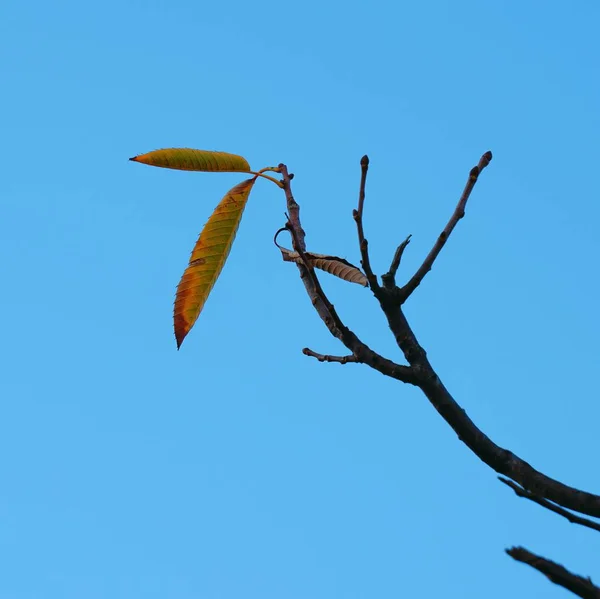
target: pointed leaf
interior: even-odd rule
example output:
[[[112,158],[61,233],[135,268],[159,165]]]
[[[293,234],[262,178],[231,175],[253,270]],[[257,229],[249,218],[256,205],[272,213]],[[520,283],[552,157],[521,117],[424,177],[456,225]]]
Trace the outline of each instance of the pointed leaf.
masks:
[[[196,321],[226,261],[238,228],[248,198],[256,178],[256,176],[237,185],[227,193],[216,208],[202,231],[191,255],[189,264],[182,277],[178,286],[174,308],[174,326],[178,349]]]
[[[325,271],[346,281],[358,284],[367,287],[368,283],[367,279],[360,269],[344,259],[334,256],[305,252],[305,255],[308,261],[314,268],[318,268]],[[299,263],[303,263],[302,258],[298,252],[292,251],[283,247],[278,246],[282,253],[284,260]]]
[[[130,160],[153,166],[174,169],[192,171],[225,172],[251,172],[250,166],[246,159],[238,155],[222,152],[198,150],[187,148],[171,148],[157,150],[130,158]]]
[[[331,256],[309,253],[308,256],[311,261],[313,266],[349,282],[356,283],[365,287],[368,287],[368,280],[362,271],[344,259],[335,256]]]

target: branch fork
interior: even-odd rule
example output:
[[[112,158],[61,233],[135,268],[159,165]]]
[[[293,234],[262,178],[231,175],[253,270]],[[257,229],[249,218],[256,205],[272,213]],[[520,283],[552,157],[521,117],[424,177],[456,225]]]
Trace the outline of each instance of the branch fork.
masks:
[[[294,249],[303,258],[296,262],[302,280],[313,305],[333,336],[337,337],[350,351],[350,355],[338,356],[317,353],[308,348],[303,348],[303,353],[322,362],[347,363],[363,363],[389,377],[419,387],[433,406],[466,446],[489,467],[506,478],[499,478],[520,496],[535,502],[573,522],[600,531],[600,524],[571,512],[576,512],[600,519],[600,496],[568,486],[541,473],[512,452],[497,445],[479,429],[445,387],[432,366],[425,351],[418,341],[402,310],[402,306],[417,288],[431,269],[457,224],[464,216],[467,202],[481,173],[489,164],[492,158],[491,152],[486,152],[471,170],[464,189],[452,215],[422,263],[405,285],[397,286],[396,278],[403,254],[411,240],[409,235],[397,248],[388,271],[381,278],[381,286],[372,270],[363,221],[366,183],[369,161],[367,156],[362,157],[358,207],[352,212],[356,224],[362,266],[370,287],[387,319],[389,327],[408,365],[397,364],[378,354],[361,341],[342,321],[326,295],[312,266],[306,255],[305,234],[300,222],[300,209],[291,192],[291,178],[284,163],[279,166],[289,214],[286,228],[290,231]],[[600,590],[587,579],[573,575],[559,565],[534,555],[522,548],[514,548],[506,551],[514,558],[528,564],[546,574],[549,578],[583,597],[600,598]]]

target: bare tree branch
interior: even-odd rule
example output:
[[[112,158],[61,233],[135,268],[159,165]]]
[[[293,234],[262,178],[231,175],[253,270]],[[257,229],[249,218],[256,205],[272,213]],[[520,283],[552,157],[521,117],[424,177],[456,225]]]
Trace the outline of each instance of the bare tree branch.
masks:
[[[358,237],[361,256],[361,264],[373,293],[377,293],[379,286],[377,279],[372,270],[370,263],[368,248],[368,242],[364,237],[363,218],[366,181],[369,163],[369,159],[366,154],[360,161],[361,169],[361,177],[359,193],[358,209],[353,211],[353,216],[357,226]]]
[[[535,495],[544,498],[571,510],[595,517],[600,517],[600,496],[568,486],[547,476],[536,470],[528,463],[508,450],[498,446],[477,427],[445,387],[429,361],[426,352],[419,343],[407,320],[397,299],[397,289],[384,288],[376,295],[397,343],[409,364],[414,368],[419,380],[417,384],[438,412],[456,433],[460,440],[468,446],[481,460],[498,473],[511,479]],[[472,171],[470,180],[466,187],[454,215],[445,230],[450,232],[464,213],[464,206],[476,180]],[[487,153],[482,156],[477,172],[489,163],[491,153]],[[435,253],[435,257],[447,239],[447,234]]]
[[[500,481],[510,487],[514,491],[517,496],[528,499],[549,510],[565,518],[571,523],[578,524],[600,532],[600,523],[584,518],[580,517],[565,509],[554,504],[546,499],[537,496],[518,485],[512,481],[501,477],[497,477]]]
[[[474,424],[465,411],[454,399],[442,382],[431,365],[424,350],[418,342],[400,307],[392,301],[388,302],[384,300],[381,305],[393,333],[407,360],[418,374],[418,385],[433,406],[456,433],[459,439],[464,443],[485,463],[499,474],[506,476],[537,496],[543,497],[568,509],[595,517],[600,517],[600,496],[571,487],[549,477],[535,469],[528,463],[510,451],[497,445]]]
[[[583,599],[600,599],[600,588],[593,584],[591,578],[586,578],[573,574],[561,565],[532,553],[522,547],[514,547],[506,550],[506,553],[516,560],[526,564],[534,568],[543,574],[552,582],[572,592]]]
[[[427,355],[414,334],[397,300],[397,289],[378,288],[376,294],[391,330],[410,367],[398,365],[377,354],[358,339],[355,334],[342,324],[333,307],[318,284],[316,277],[305,264],[297,264],[302,280],[316,310],[334,336],[340,339],[358,360],[391,377],[417,386],[422,390],[430,402],[468,448],[493,470],[511,479],[536,496],[542,497],[563,507],[593,517],[600,517],[600,496],[571,487],[549,477],[535,469],[528,463],[508,450],[497,445],[478,428],[445,387],[428,360]],[[492,160],[489,152],[482,157],[478,166],[473,169],[458,206],[443,235],[417,273],[427,272],[455,225],[464,213],[464,206],[480,172]],[[294,244],[296,251],[304,252],[304,232],[300,223],[299,208],[292,195],[289,177],[285,165],[280,165],[290,218],[290,226],[294,232]],[[421,281],[421,275],[415,286]]]
[[[409,242],[410,236],[397,249],[388,272],[382,277],[383,287],[379,286],[370,266],[367,242],[365,238],[362,221],[368,160],[366,155],[361,162],[362,172],[358,209],[353,212],[357,225],[363,267],[372,289],[386,317],[390,328],[409,365],[404,366],[393,363],[370,349],[351,331],[344,325],[324,292],[306,255],[305,234],[300,222],[299,207],[293,197],[286,165],[279,165],[290,215],[286,226],[292,234],[294,248],[302,258],[297,264],[303,282],[314,307],[333,335],[341,340],[352,353],[348,356],[333,356],[317,353],[305,347],[304,353],[321,361],[343,363],[353,361],[364,363],[384,374],[419,387],[433,406],[468,448],[488,466],[511,480],[499,478],[518,494],[566,518],[571,522],[599,530],[600,525],[571,513],[567,509],[600,518],[600,496],[568,486],[541,473],[510,451],[497,445],[478,428],[445,387],[430,363],[426,352],[419,343],[402,310],[402,305],[420,283],[431,267],[459,220],[464,216],[466,203],[481,171],[489,164],[493,154],[487,152],[470,172],[469,179],[453,215],[422,265],[405,286],[399,289],[395,284],[395,278],[402,254]],[[519,547],[506,550],[510,556],[539,570],[551,580],[585,599],[600,599],[600,589],[588,579],[572,574],[562,566]]]
[[[397,248],[392,261],[388,272],[382,275],[382,280],[383,284],[386,289],[392,289],[396,286],[395,277],[400,264],[403,253],[409,243],[410,243],[411,235],[409,235]]]
[[[481,172],[489,164],[492,159],[492,153],[488,150],[481,158],[478,164],[470,172],[468,180],[460,199],[453,214],[431,250],[420,267],[410,280],[400,289],[400,293],[401,303],[404,303],[419,285],[425,276],[431,269],[435,260],[446,243],[449,237],[459,220],[464,217],[466,204]]]
[[[336,356],[317,353],[306,347],[301,351],[305,355],[315,358],[321,362],[340,363],[340,364],[353,363],[357,363],[358,361],[355,355],[340,356]]]

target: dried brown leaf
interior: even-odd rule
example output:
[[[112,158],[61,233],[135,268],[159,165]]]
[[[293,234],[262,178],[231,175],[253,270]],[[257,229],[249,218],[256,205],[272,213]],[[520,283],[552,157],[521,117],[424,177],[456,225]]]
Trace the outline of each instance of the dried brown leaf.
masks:
[[[346,260],[337,256],[325,255],[309,252],[305,252],[305,256],[311,266],[322,270],[346,281],[358,284],[367,287],[368,283],[367,278],[361,270]],[[284,261],[288,261],[298,263],[303,263],[303,260],[299,253],[280,246],[278,246],[282,253]]]

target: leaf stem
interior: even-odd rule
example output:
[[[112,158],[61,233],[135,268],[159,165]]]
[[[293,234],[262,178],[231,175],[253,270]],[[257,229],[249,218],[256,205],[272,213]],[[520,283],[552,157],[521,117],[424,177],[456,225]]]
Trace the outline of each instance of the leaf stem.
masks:
[[[274,178],[267,175],[263,174],[263,171],[268,170],[272,170],[272,167],[268,167],[265,169],[260,170],[262,171],[257,172],[253,171],[249,171],[249,173],[266,179],[276,184],[279,188],[283,188],[284,187],[282,182]]]

